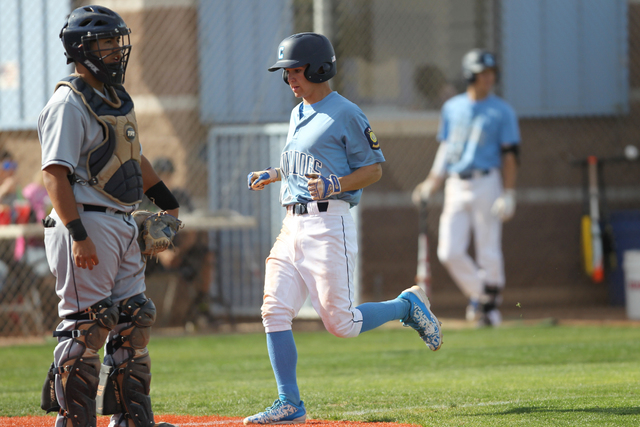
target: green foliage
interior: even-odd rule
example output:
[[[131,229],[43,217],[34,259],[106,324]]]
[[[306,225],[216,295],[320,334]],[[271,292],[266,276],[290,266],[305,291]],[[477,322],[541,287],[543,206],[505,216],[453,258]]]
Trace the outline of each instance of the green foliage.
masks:
[[[437,426],[638,426],[640,417],[640,331],[631,327],[539,327],[445,331],[443,349],[434,353],[428,350],[413,330],[388,327],[368,332],[355,339],[338,339],[325,332],[295,332],[299,356],[298,376],[301,393],[311,418],[337,420],[386,421]],[[155,413],[205,415],[248,416],[269,406],[277,395],[263,334],[168,337],[154,336],[149,347],[152,357],[152,398]],[[52,356],[53,345],[0,348],[0,416],[41,415],[39,407],[40,389]]]

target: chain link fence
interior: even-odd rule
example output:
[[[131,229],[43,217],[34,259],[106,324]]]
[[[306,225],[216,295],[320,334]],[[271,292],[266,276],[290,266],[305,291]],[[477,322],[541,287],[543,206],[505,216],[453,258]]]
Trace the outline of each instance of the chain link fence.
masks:
[[[501,69],[496,92],[510,101],[519,114],[523,145],[518,183],[518,208],[515,219],[504,227],[504,247],[507,276],[506,305],[524,300],[529,306],[620,305],[611,295],[620,284],[620,269],[610,272],[606,284],[592,284],[580,266],[579,221],[583,211],[583,174],[572,162],[590,155],[606,158],[622,155],[625,147],[640,140],[640,3],[634,0],[535,2],[508,0],[151,0],[125,1],[0,0],[0,188],[0,336],[46,334],[57,324],[55,281],[47,267],[39,222],[51,207],[41,181],[37,117],[59,79],[73,71],[66,64],[58,34],[70,10],[96,2],[120,13],[132,30],[132,49],[125,86],[134,99],[144,154],[165,172],[166,183],[183,194],[183,211],[262,216],[265,199],[241,190],[250,167],[269,164],[272,151],[251,148],[263,139],[246,141],[241,129],[288,122],[289,111],[296,103],[278,73],[268,73],[280,41],[295,32],[316,31],[327,35],[335,46],[338,70],[331,87],[360,106],[369,118],[386,158],[382,180],[366,190],[360,208],[360,301],[394,297],[414,280],[417,248],[417,213],[410,201],[410,191],[426,176],[435,154],[439,109],[448,98],[466,89],[459,64],[464,53],[477,46],[496,52]],[[279,220],[277,208],[253,230],[220,229],[197,232],[179,246],[171,263],[149,262],[148,293],[157,303],[161,326],[213,325],[243,317],[258,318],[264,263]],[[639,163],[622,161],[603,164],[607,211],[613,216],[627,212],[624,235],[638,237],[633,213],[640,208]],[[436,197],[429,214],[430,255],[433,271],[433,302],[445,314],[463,317],[465,301],[435,257],[441,196]],[[267,130],[264,144],[278,144]],[[620,248],[639,246],[634,240],[621,243]],[[244,310],[235,310],[238,298],[245,300]],[[225,142],[214,140],[224,129]]]

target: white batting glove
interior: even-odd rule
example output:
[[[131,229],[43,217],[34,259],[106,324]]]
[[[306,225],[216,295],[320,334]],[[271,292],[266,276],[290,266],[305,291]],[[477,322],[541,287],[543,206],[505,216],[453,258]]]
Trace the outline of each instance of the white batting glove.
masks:
[[[428,200],[434,192],[434,181],[427,178],[426,180],[418,184],[414,189],[412,193],[412,201],[415,206],[419,206],[423,202],[427,202]]]
[[[248,188],[251,190],[262,190],[267,185],[277,181],[280,181],[281,177],[280,168],[270,168],[262,171],[252,172],[248,174]]]
[[[338,177],[333,174],[327,178],[317,174],[307,174],[306,177],[309,178],[308,185],[308,189],[313,200],[323,200],[335,194],[339,194],[341,191],[341,186]]]
[[[505,189],[502,194],[494,203],[491,210],[492,214],[500,218],[504,222],[510,220],[513,216],[515,212],[516,204],[516,191],[513,189]]]

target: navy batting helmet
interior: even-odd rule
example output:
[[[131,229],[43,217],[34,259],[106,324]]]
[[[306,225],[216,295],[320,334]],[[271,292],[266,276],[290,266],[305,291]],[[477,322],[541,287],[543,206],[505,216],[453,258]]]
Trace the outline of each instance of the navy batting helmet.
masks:
[[[93,5],[78,8],[71,12],[66,23],[60,32],[60,36],[66,52],[67,63],[75,62],[84,65],[92,75],[105,84],[116,85],[123,84],[131,47],[129,38],[130,30],[119,15],[106,7]],[[120,36],[120,62],[105,64],[104,58],[113,54],[114,49],[92,50],[92,43],[100,39],[106,39]]]
[[[283,69],[283,79],[288,85],[288,74],[285,68],[295,68],[307,66],[304,73],[307,80],[313,83],[321,83],[327,81],[337,74],[335,53],[333,47],[327,37],[323,35],[309,32],[292,35],[286,38],[281,42],[278,51],[278,61],[268,69],[271,73],[279,69]]]
[[[497,72],[497,62],[493,53],[480,49],[473,49],[463,56],[462,65],[463,76],[468,83],[472,83],[476,80],[476,75],[486,69],[493,69]]]

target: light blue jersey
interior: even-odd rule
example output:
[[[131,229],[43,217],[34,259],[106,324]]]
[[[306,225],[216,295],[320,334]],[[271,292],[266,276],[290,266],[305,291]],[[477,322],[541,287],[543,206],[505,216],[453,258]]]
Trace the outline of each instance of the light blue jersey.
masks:
[[[299,104],[292,111],[286,145],[281,155],[280,166],[282,174],[282,183],[280,201],[283,206],[295,203],[307,203],[312,201],[307,185],[308,181],[304,174],[315,173],[327,177],[333,174],[342,177],[350,174],[362,167],[385,161],[378,141],[371,129],[368,120],[359,107],[336,92],[332,92],[322,100],[312,105]],[[358,204],[362,193],[362,189],[340,193],[329,198],[348,202],[352,207]]]
[[[488,170],[501,167],[501,148],[504,146],[520,144],[520,136],[517,118],[515,112],[510,105],[500,98],[491,94],[486,98],[477,102],[472,100],[466,92],[449,99],[443,106],[437,139],[448,144],[446,167],[447,173],[461,173],[476,170]]]

